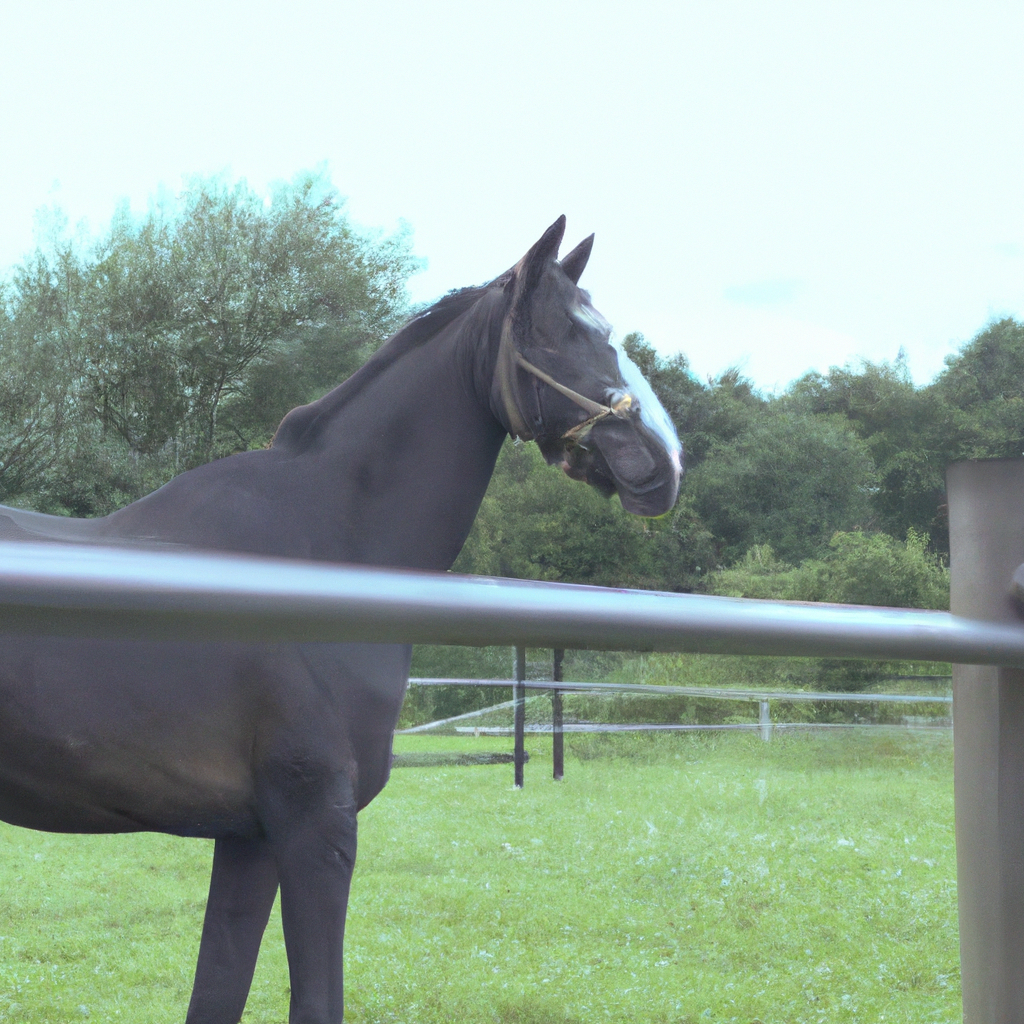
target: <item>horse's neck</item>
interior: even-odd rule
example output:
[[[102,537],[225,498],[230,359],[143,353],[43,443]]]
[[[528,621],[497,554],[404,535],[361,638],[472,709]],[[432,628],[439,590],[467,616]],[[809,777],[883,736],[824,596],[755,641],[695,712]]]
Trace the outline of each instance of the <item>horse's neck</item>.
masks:
[[[320,442],[295,460],[306,463],[302,473],[326,502],[327,528],[340,548],[333,556],[370,564],[436,569],[449,568],[466,539],[490,479],[505,432],[489,410],[485,388],[477,379],[481,368],[464,338],[438,339],[408,352],[331,415]]]
[[[492,363],[486,343],[489,324],[477,321],[471,330],[452,329],[401,352],[391,361],[384,357],[317,403],[296,411],[283,426],[271,450],[246,452],[184,473],[154,493],[96,523],[98,539],[107,542],[166,542],[210,549],[387,566],[447,570],[465,541],[491,476],[505,431],[490,411],[489,388]]]

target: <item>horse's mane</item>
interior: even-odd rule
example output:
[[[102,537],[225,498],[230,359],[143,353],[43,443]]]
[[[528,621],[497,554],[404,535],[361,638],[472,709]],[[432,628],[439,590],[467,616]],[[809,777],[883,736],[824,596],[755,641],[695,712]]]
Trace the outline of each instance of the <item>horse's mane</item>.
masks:
[[[372,355],[363,366],[350,377],[321,398],[309,404],[297,407],[286,414],[275,433],[272,443],[273,448],[294,448],[313,440],[328,416],[360,392],[410,351],[418,348],[432,339],[475,305],[492,286],[493,282],[486,285],[464,288],[450,292],[428,308],[416,314]]]

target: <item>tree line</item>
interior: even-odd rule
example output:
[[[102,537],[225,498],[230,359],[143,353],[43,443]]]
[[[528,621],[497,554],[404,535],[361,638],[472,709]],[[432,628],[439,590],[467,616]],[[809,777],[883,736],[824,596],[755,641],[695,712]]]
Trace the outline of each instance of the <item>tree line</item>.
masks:
[[[185,469],[232,452],[265,445],[287,409],[317,397],[353,372],[411,312],[405,285],[417,266],[407,234],[388,236],[358,230],[349,221],[337,191],[325,175],[303,174],[261,196],[243,182],[197,177],[177,197],[161,196],[140,216],[123,206],[99,236],[73,231],[54,214],[34,250],[6,275],[0,295],[0,500],[57,514],[100,515],[135,499]],[[990,324],[953,356],[935,382],[915,387],[902,358],[806,374],[779,395],[764,395],[736,370],[700,381],[683,355],[664,357],[637,332],[623,339],[676,424],[686,452],[686,478],[678,507],[659,520],[639,520],[546,466],[533,445],[506,443],[475,527],[455,569],[485,574],[669,590],[934,607],[947,602],[944,470],[955,459],[1024,454],[1024,325],[1006,318]]]

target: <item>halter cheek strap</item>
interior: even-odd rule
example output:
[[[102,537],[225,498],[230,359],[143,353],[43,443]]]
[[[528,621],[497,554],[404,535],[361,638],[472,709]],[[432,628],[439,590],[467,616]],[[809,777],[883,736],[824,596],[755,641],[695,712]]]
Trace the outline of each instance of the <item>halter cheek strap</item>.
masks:
[[[632,405],[633,396],[627,393],[613,406],[603,405],[586,397],[558,382],[548,374],[529,362],[520,352],[515,351],[516,364],[559,392],[589,413],[589,418],[569,429],[562,435],[562,439],[577,443],[583,439],[597,422],[609,416],[626,417]]]

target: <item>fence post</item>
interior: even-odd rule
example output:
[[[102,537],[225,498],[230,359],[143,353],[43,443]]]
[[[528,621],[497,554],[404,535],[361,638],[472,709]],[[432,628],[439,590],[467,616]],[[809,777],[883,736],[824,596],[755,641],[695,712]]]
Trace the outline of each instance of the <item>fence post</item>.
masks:
[[[551,693],[552,705],[552,738],[553,776],[554,780],[561,780],[564,775],[564,747],[562,693],[557,687]],[[552,679],[554,683],[563,682],[563,669],[564,649],[553,649],[553,666]]]
[[[958,893],[964,1024],[1016,1024],[1024,1019],[1024,669],[956,665],[954,671],[954,770]],[[1024,561],[1024,460],[987,460],[956,463],[947,472],[951,554],[951,608],[954,613],[974,619],[1021,623],[1010,599],[1010,581],[1015,568]]]
[[[513,689],[514,711],[514,786],[521,789],[524,784],[524,777],[525,745],[524,741],[525,725],[525,687],[522,685],[526,677],[526,647],[518,645],[515,648],[515,683]]]
[[[772,731],[772,724],[770,716],[770,703],[767,699],[760,702],[759,720],[760,734],[761,739],[766,742],[771,739]]]

